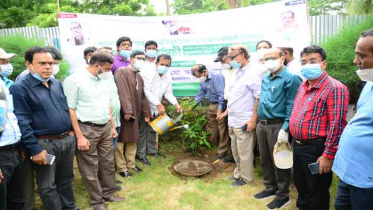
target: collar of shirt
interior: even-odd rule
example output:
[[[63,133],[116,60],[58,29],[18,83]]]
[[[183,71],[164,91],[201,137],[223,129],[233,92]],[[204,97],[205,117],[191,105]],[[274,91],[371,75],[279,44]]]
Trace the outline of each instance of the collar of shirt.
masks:
[[[89,78],[96,81],[101,80],[96,76],[95,76],[91,73],[90,73],[88,69],[85,69],[85,71],[83,71],[83,74],[87,76]]]
[[[303,83],[303,87],[307,90],[313,89],[314,88],[318,89],[325,83],[326,79],[328,76],[329,75],[325,72],[324,71],[314,84],[310,89],[309,86],[309,81],[307,80]]]
[[[40,84],[42,84],[42,83],[41,81],[36,79],[31,73],[31,71],[27,76],[31,78],[29,81],[30,81],[32,87],[34,87]],[[53,86],[54,82],[52,78],[51,77],[48,82],[48,84],[52,84]]]
[[[116,58],[120,61],[128,62],[130,61],[126,59],[119,54],[121,53],[117,53],[116,56]]]

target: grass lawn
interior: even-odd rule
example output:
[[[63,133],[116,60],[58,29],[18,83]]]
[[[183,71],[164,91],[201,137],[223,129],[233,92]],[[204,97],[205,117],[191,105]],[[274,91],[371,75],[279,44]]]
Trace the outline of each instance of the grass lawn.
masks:
[[[161,152],[167,156],[165,159],[152,157],[148,158],[153,165],[150,167],[146,167],[139,163],[138,164],[144,171],[138,174],[134,172],[135,176],[123,179],[118,174],[116,178],[124,183],[119,185],[124,189],[116,194],[126,197],[126,200],[120,203],[107,203],[110,210],[123,210],[127,209],[136,210],[148,210],[183,209],[187,210],[230,209],[248,209],[252,210],[266,209],[266,204],[271,200],[256,201],[252,196],[263,189],[260,167],[258,163],[255,170],[256,179],[255,182],[240,188],[233,188],[229,186],[230,182],[226,179],[234,169],[234,165],[221,162],[214,165],[211,173],[200,178],[186,178],[181,176],[170,170],[171,166],[177,161],[188,159],[201,159],[209,162],[213,162],[215,153],[207,151],[207,155],[200,157],[191,157],[185,150],[181,144],[176,142],[167,142],[161,144],[162,147]],[[76,203],[81,210],[90,209],[89,204],[89,198],[84,186],[82,180],[75,164],[75,177],[74,184]],[[285,209],[295,209],[296,190],[291,188],[291,204]],[[335,177],[331,190],[331,200],[333,203],[336,193],[336,186],[337,180]],[[37,205],[40,206],[40,200]]]

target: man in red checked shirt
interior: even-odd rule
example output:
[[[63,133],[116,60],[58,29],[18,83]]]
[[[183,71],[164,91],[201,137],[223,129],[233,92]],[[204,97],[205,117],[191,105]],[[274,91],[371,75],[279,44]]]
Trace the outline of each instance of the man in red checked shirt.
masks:
[[[303,82],[300,86],[295,99],[292,114],[290,118],[289,127],[293,140],[294,165],[293,165],[295,185],[298,191],[298,196],[296,205],[299,210],[329,210],[329,189],[332,182],[332,175],[331,170],[341,134],[347,123],[346,118],[349,100],[349,93],[347,87],[340,82],[328,75],[325,71],[327,63],[325,50],[320,47],[314,45],[304,48],[301,54],[301,73],[307,80]],[[319,164],[318,169],[318,174],[312,175],[308,165],[317,162]]]

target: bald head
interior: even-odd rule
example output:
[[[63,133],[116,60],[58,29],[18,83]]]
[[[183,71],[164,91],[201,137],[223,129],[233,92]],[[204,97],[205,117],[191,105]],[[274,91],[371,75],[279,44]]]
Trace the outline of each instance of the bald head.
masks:
[[[282,57],[283,55],[283,53],[280,49],[276,48],[272,48],[267,50],[266,51],[264,55],[264,60],[266,60],[266,58],[275,58],[276,60]]]
[[[228,55],[230,51],[231,52],[241,53],[243,54],[245,59],[249,59],[250,57],[249,52],[246,46],[241,44],[238,44],[231,46],[229,49]]]

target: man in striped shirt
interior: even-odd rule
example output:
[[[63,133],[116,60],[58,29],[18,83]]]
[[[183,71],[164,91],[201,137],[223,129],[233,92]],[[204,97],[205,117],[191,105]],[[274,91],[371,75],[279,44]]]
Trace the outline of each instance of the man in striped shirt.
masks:
[[[347,87],[340,82],[328,75],[325,71],[327,65],[325,52],[322,48],[313,45],[305,48],[301,53],[301,73],[307,80],[303,82],[299,88],[295,99],[292,113],[289,124],[290,132],[293,137],[294,167],[294,179],[296,187],[298,191],[297,208],[301,210],[305,209],[316,210],[329,210],[329,188],[332,182],[332,176],[331,169],[336,152],[341,134],[347,123],[346,117],[349,100],[349,95]],[[318,174],[312,175],[308,165],[316,162],[319,164],[318,169]]]

